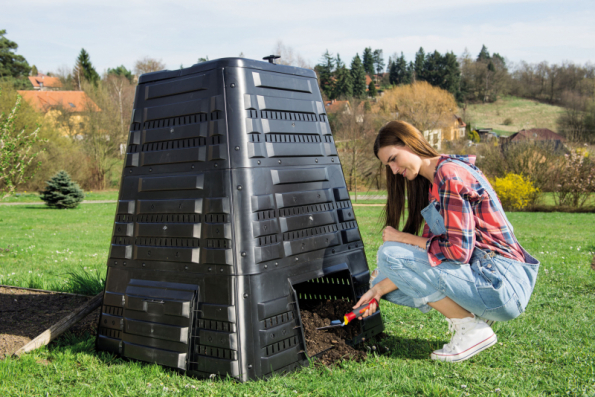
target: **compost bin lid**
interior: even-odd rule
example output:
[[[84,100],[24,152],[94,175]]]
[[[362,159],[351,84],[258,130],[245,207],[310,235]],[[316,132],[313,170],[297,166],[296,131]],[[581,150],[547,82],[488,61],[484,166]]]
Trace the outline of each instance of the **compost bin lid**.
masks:
[[[165,70],[142,74],[139,78],[139,84],[168,79],[194,74],[222,67],[236,67],[249,68],[307,77],[316,78],[316,74],[313,70],[283,65],[243,58],[222,58],[214,60],[199,63],[187,68],[176,70]]]

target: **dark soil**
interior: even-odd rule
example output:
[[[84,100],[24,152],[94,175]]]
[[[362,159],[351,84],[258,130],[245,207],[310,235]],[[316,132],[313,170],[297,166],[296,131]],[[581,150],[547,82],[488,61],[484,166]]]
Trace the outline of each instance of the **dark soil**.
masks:
[[[301,317],[305,335],[307,352],[310,357],[318,356],[320,362],[325,365],[330,366],[342,360],[352,360],[358,362],[364,360],[368,354],[364,351],[358,350],[346,343],[355,337],[360,333],[360,327],[359,320],[355,320],[346,326],[319,330],[317,328],[329,325],[332,320],[342,319],[345,314],[353,310],[353,303],[341,300],[335,301],[328,300],[325,302],[320,302],[317,306],[304,308],[300,310]]]
[[[23,346],[91,298],[89,297],[43,291],[38,291],[16,288],[0,287],[0,359],[10,355]],[[99,318],[100,307],[76,324],[68,331],[80,336],[86,332],[92,335],[96,334],[96,329]]]

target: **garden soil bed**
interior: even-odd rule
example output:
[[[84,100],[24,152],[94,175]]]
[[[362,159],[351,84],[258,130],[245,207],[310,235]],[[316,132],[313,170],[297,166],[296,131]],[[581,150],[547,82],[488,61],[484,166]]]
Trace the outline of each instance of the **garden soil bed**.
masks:
[[[79,295],[67,294],[36,290],[16,288],[9,288],[0,286],[0,359],[10,355],[23,346],[81,305],[92,298]],[[79,335],[86,332],[95,336],[101,308],[98,308],[67,331]]]
[[[346,301],[339,300],[337,301],[331,301],[321,302],[315,306],[301,308],[300,313],[305,335],[307,352],[310,357],[317,356],[322,364],[330,366],[343,360],[352,360],[358,362],[364,360],[367,355],[366,350],[359,350],[345,343],[358,335],[360,325],[356,319],[346,326],[321,330],[316,329],[330,324],[332,320],[342,319],[345,314],[353,310],[353,304]]]

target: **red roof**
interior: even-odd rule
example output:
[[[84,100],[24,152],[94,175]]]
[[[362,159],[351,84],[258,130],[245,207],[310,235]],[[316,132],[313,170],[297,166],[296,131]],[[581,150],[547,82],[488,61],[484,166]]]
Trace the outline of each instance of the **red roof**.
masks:
[[[349,101],[345,100],[346,101],[342,101],[332,100],[333,101],[329,101],[325,102],[325,105],[327,113],[335,113],[345,111],[350,108],[349,107]]]
[[[510,137],[510,141],[529,140],[537,140],[541,141],[552,140],[558,140],[562,142],[566,142],[566,139],[560,135],[548,129],[544,128],[533,128],[535,129],[522,130]]]
[[[36,76],[30,76],[28,77],[31,82],[35,88],[47,87],[50,88],[62,88],[62,83],[59,78],[55,77],[51,77],[43,75],[38,75]]]
[[[74,112],[82,112],[88,110],[100,111],[101,109],[82,91],[17,91],[28,103],[36,108],[40,111],[46,112],[52,108],[62,108]]]

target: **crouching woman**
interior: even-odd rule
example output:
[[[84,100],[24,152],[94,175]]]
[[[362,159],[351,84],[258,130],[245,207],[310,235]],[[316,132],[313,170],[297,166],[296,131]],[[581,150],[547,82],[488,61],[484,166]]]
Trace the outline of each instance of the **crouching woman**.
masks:
[[[487,179],[475,165],[473,156],[439,155],[416,128],[406,122],[392,121],[380,129],[374,145],[374,153],[386,167],[388,198],[385,210],[385,227],[382,233],[384,243],[378,251],[378,268],[370,290],[363,295],[356,307],[375,299],[382,298],[395,304],[417,308],[423,312],[435,309],[445,316],[453,335],[450,342],[431,354],[431,359],[446,361],[462,361],[495,344],[497,339],[491,327],[492,321],[508,321],[520,315],[525,309],[535,285],[539,262],[524,250],[517,240],[499,200]],[[408,214],[403,231],[399,231],[400,220],[404,217],[406,203]],[[374,303],[362,317],[372,314],[377,309]],[[422,236],[417,236],[425,219]]]

